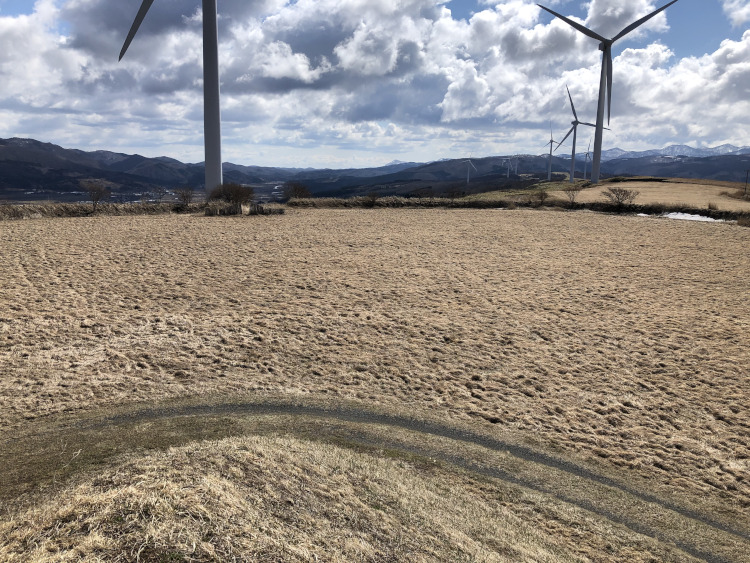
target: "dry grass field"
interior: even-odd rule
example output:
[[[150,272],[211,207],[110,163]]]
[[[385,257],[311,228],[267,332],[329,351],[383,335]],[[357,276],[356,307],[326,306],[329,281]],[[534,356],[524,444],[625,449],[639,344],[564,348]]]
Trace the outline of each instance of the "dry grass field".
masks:
[[[590,187],[582,191],[577,200],[582,203],[587,203],[606,200],[601,193],[609,187],[620,187],[638,191],[639,195],[634,202],[641,204],[676,204],[689,206],[701,209],[705,209],[712,205],[721,210],[743,212],[750,212],[750,200],[737,199],[726,195],[728,193],[733,194],[744,187],[742,185],[726,182],[709,183],[704,181],[680,180],[673,180],[665,182],[649,182],[645,181],[631,182],[627,181]],[[563,192],[556,192],[556,196],[561,199],[565,199]]]
[[[0,223],[0,430],[9,441],[32,425],[140,404],[187,398],[287,397],[295,401],[341,401],[473,426],[494,436],[513,435],[533,446],[646,489],[747,534],[750,528],[750,229],[728,224],[708,224],[575,212],[520,210],[378,210],[293,210],[276,217],[138,216],[32,220]],[[576,526],[540,501],[487,503],[487,494],[457,492],[456,511],[439,522],[415,512],[416,528],[438,537],[448,527],[475,540],[451,540],[432,554],[409,546],[423,560],[444,560],[454,550],[468,561],[581,559],[634,561],[667,558],[635,538],[625,541],[622,532],[573,532]],[[14,516],[0,530],[0,547],[20,546],[18,518],[40,531],[80,522],[121,502],[140,502],[164,481],[165,510],[175,512],[186,503],[178,476],[166,471],[193,458],[193,470],[232,456],[239,446],[218,442],[115,463],[104,474],[58,493],[83,512],[70,520],[56,511],[56,499],[40,502],[38,510]],[[243,512],[248,485],[233,481],[232,470],[209,470],[198,492],[205,503],[185,532],[141,529],[148,515],[129,531],[173,547],[201,532],[201,522],[223,522],[208,497],[227,494],[228,511]],[[308,540],[268,526],[253,548],[218,539],[198,560],[211,560],[210,549],[234,549],[245,556],[274,538],[301,551],[266,560],[314,560]],[[504,548],[454,523],[467,519],[463,511],[490,511],[491,528],[504,518],[519,522]],[[270,456],[279,467],[325,468],[302,441],[294,446],[304,452],[290,460],[288,443],[242,444],[254,456]],[[332,537],[322,560],[389,560],[377,542],[351,543]],[[405,471],[401,482],[414,483],[425,476],[364,454],[335,453],[355,456],[348,479],[361,482],[370,471]],[[310,486],[321,503],[343,485],[329,469],[319,469]],[[134,540],[124,532],[121,545],[109,536],[89,552],[111,553]],[[383,537],[409,527],[391,513]],[[362,507],[350,510],[368,527],[375,516]],[[378,488],[373,502],[387,507],[394,500]],[[442,476],[426,486],[433,497],[448,477]],[[504,554],[514,544],[534,555]],[[145,485],[136,491],[127,488],[143,473]],[[68,550],[85,540],[72,532]],[[349,491],[341,502],[360,506]],[[446,512],[445,499],[435,502],[435,511]],[[107,523],[97,520],[88,530],[98,530]],[[232,529],[233,512],[222,525]]]

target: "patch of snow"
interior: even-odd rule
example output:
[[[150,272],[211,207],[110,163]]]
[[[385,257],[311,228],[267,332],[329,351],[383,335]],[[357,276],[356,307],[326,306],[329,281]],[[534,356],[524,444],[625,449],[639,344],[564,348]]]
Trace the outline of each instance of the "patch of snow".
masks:
[[[724,222],[724,221],[698,215],[683,213],[673,212],[675,213],[668,213],[661,216],[671,219],[682,220],[696,221],[707,222]]]

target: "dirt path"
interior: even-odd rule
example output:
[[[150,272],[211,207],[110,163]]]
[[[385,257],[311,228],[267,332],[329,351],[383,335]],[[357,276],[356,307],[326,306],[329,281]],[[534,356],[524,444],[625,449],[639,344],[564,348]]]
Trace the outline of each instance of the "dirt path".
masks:
[[[12,504],[34,492],[47,491],[79,473],[92,469],[123,453],[179,445],[195,439],[214,439],[246,433],[283,433],[358,447],[414,455],[462,469],[476,475],[497,479],[546,494],[662,542],[672,544],[693,557],[712,562],[740,561],[750,545],[750,534],[729,524],[717,521],[702,514],[550,454],[524,445],[453,426],[343,406],[332,407],[276,402],[245,402],[206,404],[179,404],[134,410],[113,415],[82,419],[56,425],[48,423],[32,430],[5,436],[0,449],[0,500]]]

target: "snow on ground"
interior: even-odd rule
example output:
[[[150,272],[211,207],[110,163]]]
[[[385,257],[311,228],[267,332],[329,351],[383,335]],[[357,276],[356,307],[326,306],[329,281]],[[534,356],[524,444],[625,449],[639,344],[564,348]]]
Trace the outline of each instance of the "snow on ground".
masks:
[[[684,220],[694,221],[711,222],[724,222],[723,220],[719,220],[699,215],[690,214],[684,213],[675,212],[671,213],[663,214],[663,217],[671,219]]]
[[[707,222],[726,222],[723,220],[719,220],[704,216],[684,213],[676,212],[659,215],[658,217],[671,219],[682,220],[696,221]],[[640,213],[636,216],[643,217],[652,217],[652,215]]]

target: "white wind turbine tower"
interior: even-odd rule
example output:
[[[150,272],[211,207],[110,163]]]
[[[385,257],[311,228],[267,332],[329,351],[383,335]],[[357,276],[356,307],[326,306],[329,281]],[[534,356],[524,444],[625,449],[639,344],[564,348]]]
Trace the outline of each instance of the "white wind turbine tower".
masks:
[[[202,0],[203,24],[203,57],[204,111],[205,178],[205,188],[207,193],[217,186],[223,183],[222,176],[221,143],[218,46],[217,7],[216,0]],[[143,0],[140,8],[133,23],[122,48],[119,58],[121,60],[125,54],[154,0]]]
[[[467,185],[469,184],[470,180],[470,174],[471,168],[475,168],[474,169],[476,172],[477,170],[470,158],[463,163],[467,163]]]
[[[558,141],[554,141],[552,131],[552,125],[550,122],[550,141],[545,144],[545,148],[548,144],[550,147],[548,162],[548,183],[552,178],[552,167],[553,145]],[[558,145],[559,147],[559,142]]]
[[[613,76],[612,67],[612,47],[615,42],[640,26],[679,0],[671,0],[669,3],[628,26],[611,39],[605,38],[582,25],[563,16],[544,6],[536,4],[541,8],[564,21],[574,28],[587,36],[600,41],[599,49],[603,52],[597,115],[594,143],[594,150],[591,182],[599,183],[602,144],[604,124],[604,114],[606,101],[608,124],[611,114],[611,93]]]
[[[589,145],[587,151],[585,155],[584,174],[583,177],[584,181],[585,181],[587,177],[588,163],[590,159],[591,155],[590,151],[591,149],[591,141],[590,139]]]
[[[584,125],[593,127],[597,127],[593,124],[579,121],[570,92],[566,85],[566,88],[569,98],[574,119],[572,122],[572,127],[563,139],[558,145],[558,149],[572,133],[573,134],[572,145],[571,168],[570,179],[570,183],[575,183],[575,161],[576,151],[577,129],[577,125]]]

